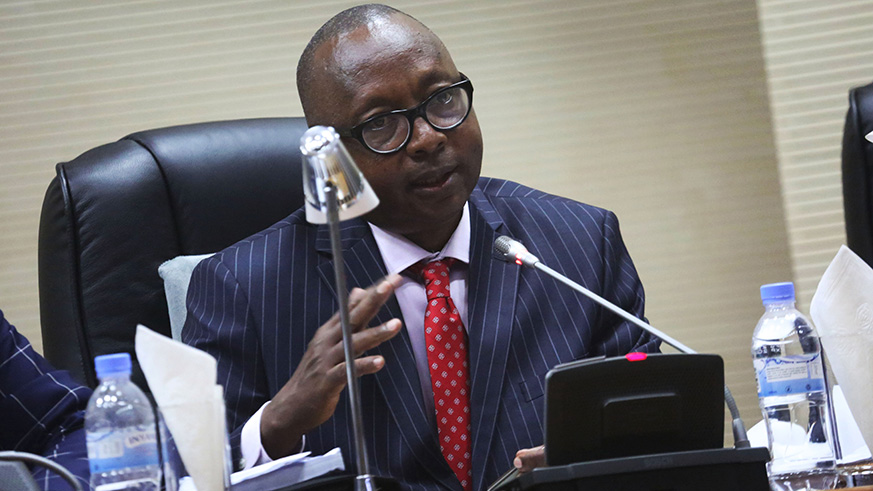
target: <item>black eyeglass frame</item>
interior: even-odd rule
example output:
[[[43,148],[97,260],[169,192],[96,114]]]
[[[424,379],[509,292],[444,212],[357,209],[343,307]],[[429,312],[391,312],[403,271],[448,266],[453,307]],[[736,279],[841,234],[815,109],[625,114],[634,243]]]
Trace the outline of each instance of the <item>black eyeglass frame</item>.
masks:
[[[441,132],[453,129],[461,125],[467,118],[472,110],[473,98],[473,85],[469,78],[461,72],[462,80],[437,90],[420,103],[412,108],[395,110],[375,115],[349,129],[339,129],[335,128],[338,134],[343,137],[354,138],[370,151],[379,154],[391,154],[400,151],[407,145],[411,138],[415,119],[421,117],[433,128]],[[409,123],[406,139],[397,148],[385,151],[377,150],[368,145],[363,137],[364,126],[377,119],[396,114],[404,115]],[[462,88],[468,95],[468,105],[466,113],[458,122],[450,126],[441,128],[431,123],[426,114],[426,107],[435,97],[447,91],[456,88]]]

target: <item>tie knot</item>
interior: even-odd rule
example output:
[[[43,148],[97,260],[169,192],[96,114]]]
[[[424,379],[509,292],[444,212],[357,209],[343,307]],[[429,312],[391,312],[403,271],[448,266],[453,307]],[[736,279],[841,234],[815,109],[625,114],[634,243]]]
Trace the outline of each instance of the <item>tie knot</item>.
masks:
[[[451,258],[443,258],[445,259],[432,261],[423,265],[417,265],[420,269],[420,274],[423,279],[428,300],[443,297],[450,297],[450,291],[449,286],[450,282],[449,271],[455,259]]]

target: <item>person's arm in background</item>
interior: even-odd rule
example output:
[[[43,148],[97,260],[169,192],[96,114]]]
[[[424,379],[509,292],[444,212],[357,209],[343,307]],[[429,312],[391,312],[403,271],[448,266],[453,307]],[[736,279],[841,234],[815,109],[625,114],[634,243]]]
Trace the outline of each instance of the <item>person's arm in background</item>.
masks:
[[[34,351],[29,341],[8,322],[0,310],[0,419],[0,448],[42,455],[70,470],[80,481],[86,490],[89,486],[89,470],[84,430],[84,413],[92,390],[76,382],[66,371],[56,370],[41,356]],[[68,489],[69,485],[57,475],[39,466],[34,469],[34,476],[41,489]]]

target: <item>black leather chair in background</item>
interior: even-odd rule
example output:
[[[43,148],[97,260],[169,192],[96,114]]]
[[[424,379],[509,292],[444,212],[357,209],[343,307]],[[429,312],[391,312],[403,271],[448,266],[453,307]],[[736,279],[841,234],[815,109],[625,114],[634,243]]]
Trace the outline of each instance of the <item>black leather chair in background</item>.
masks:
[[[849,93],[849,104],[844,131],[842,151],[842,175],[845,217],[848,247],[873,267],[873,144],[864,138],[873,130],[873,83],[868,85],[851,89]]]
[[[303,205],[299,140],[306,128],[304,118],[270,118],[204,123],[143,131],[88,151],[71,161],[56,165],[57,175],[49,185],[43,205],[39,230],[39,281],[41,324],[45,357],[54,365],[67,370],[92,387],[96,385],[93,357],[114,352],[133,352],[135,327],[139,322],[168,336],[170,332],[167,303],[157,267],[175,256],[216,252],[276,222]],[[139,367],[135,365],[134,381],[145,387]]]

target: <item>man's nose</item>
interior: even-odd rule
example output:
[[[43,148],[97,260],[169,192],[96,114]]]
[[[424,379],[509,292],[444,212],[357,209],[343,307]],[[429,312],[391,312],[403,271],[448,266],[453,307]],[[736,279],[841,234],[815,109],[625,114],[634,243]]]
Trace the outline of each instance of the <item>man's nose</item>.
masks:
[[[406,148],[407,152],[411,155],[432,153],[444,145],[447,139],[446,134],[433,128],[423,117],[419,116],[413,122],[412,133]]]

